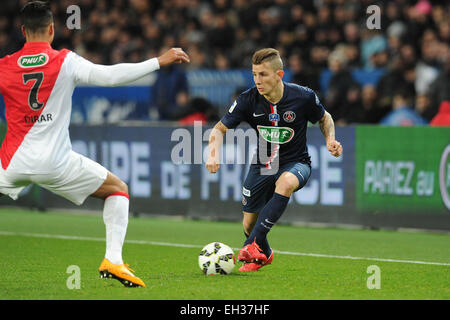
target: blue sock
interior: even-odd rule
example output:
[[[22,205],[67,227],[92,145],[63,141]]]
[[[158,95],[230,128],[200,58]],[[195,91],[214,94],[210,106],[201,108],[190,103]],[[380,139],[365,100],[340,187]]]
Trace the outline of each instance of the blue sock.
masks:
[[[269,258],[272,252],[272,249],[271,249],[267,239],[267,237],[266,237],[263,242],[260,246],[260,247],[263,251],[267,258]],[[247,239],[249,238],[249,234],[247,234],[244,230],[244,235],[246,238]],[[244,246],[246,245],[245,243]]]
[[[277,193],[274,193],[273,197],[268,201],[259,214],[257,221],[251,233],[244,244],[244,246],[249,244],[256,240],[256,242],[261,248],[263,250],[267,257],[269,257],[271,253],[271,250],[266,238],[267,234],[273,226],[279,219],[285,210],[287,205],[289,201],[289,197],[284,196]]]

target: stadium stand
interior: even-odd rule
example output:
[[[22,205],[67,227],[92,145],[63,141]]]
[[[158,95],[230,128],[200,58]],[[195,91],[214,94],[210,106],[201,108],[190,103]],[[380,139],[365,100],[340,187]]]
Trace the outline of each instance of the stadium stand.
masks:
[[[434,117],[443,101],[449,101],[450,41],[449,5],[442,1],[422,0],[372,1],[362,0],[306,0],[302,1],[280,0],[271,1],[259,0],[114,0],[51,1],[56,24],[64,25],[68,17],[67,7],[74,4],[81,8],[81,29],[58,28],[53,45],[56,49],[69,48],[95,63],[110,64],[121,62],[136,62],[157,55],[162,47],[180,46],[190,54],[192,61],[186,71],[192,97],[202,96],[225,111],[234,90],[252,84],[235,72],[250,69],[252,52],[263,47],[276,47],[285,59],[286,68],[292,73],[292,81],[311,87],[316,91],[339,125],[358,123],[377,123],[392,110],[394,91],[397,87],[407,88],[415,103],[410,107],[428,122]],[[0,13],[0,57],[20,49],[24,41],[20,32],[19,9],[27,1],[5,0]],[[381,29],[370,30],[366,24],[369,14],[365,11],[371,3],[381,7]],[[149,116],[148,107],[153,104],[151,92],[147,94],[141,110],[126,113],[125,118],[150,120],[159,118]],[[203,85],[213,78],[209,88]],[[224,89],[218,93],[217,85]],[[87,119],[81,117],[79,123]]]

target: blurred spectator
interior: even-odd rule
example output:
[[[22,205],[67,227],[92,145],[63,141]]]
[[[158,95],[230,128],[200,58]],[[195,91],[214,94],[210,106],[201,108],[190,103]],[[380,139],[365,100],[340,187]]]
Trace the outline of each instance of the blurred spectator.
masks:
[[[353,21],[349,21],[344,27],[344,37],[345,43],[354,45],[358,45],[360,41],[360,32],[357,23]]]
[[[358,45],[350,44],[344,47],[344,51],[346,58],[347,62],[347,66],[352,70],[356,69],[361,67],[359,49]]]
[[[345,100],[349,87],[355,83],[350,72],[347,67],[346,63],[347,63],[345,52],[341,49],[337,49],[331,53],[328,58],[329,68],[332,73],[327,93],[325,97],[325,105],[335,121],[337,121],[344,116]]]
[[[394,21],[396,22],[391,23],[387,29],[388,43],[388,50],[390,57],[397,60],[400,53],[400,49],[402,44],[402,38],[406,32],[406,26],[403,22],[399,21]]]
[[[434,116],[430,123],[431,126],[450,126],[450,101],[443,101],[440,106],[438,113]]]
[[[361,99],[362,105],[362,111],[355,114],[356,118],[350,122],[357,123],[361,123],[376,124],[389,112],[390,108],[383,107],[378,105],[378,97],[375,85],[365,85],[362,89]]]
[[[388,34],[389,32],[389,28],[391,28],[393,24],[397,23],[402,20],[402,14],[400,6],[394,2],[389,1],[386,5],[386,8],[384,16],[383,14],[384,24],[388,26]]]
[[[387,73],[383,76],[382,76],[377,85],[377,90],[379,98],[378,99],[379,106],[383,108],[389,108],[392,104],[393,96],[398,84],[404,82],[403,73],[402,71],[403,65],[402,61],[400,59],[396,59],[391,65]]]
[[[439,52],[438,53],[439,47],[438,49],[439,44],[433,31],[427,30],[424,35],[423,40],[421,46],[422,55],[416,66],[416,71],[417,77],[415,83],[415,89],[417,94],[423,94],[429,91],[429,87],[431,83],[435,80],[438,75],[438,71],[436,67],[438,64],[437,60]]]
[[[222,53],[221,52],[217,52],[215,55],[214,60],[214,67],[216,70],[223,71],[228,70],[230,67],[228,58]]]
[[[180,108],[184,107],[188,103],[189,97],[189,91],[186,73],[182,67],[177,65],[173,65],[160,69],[157,73],[157,78],[152,88],[153,92],[153,99],[158,115],[158,120],[172,120],[174,114],[178,113]],[[164,47],[162,51],[167,51]]]
[[[378,59],[372,56],[377,54],[382,53],[387,50],[387,41],[385,37],[380,33],[369,30],[365,30],[364,34],[365,40],[364,38],[361,44],[361,57],[363,62],[363,66],[368,69],[380,67],[376,64]]]
[[[381,68],[385,68],[387,66],[389,57],[386,49],[382,50],[383,49],[380,49],[376,51],[370,56],[370,63],[373,68],[377,69]]]
[[[230,24],[227,15],[223,12],[219,12],[215,17],[213,27],[208,30],[207,35],[208,44],[210,45],[213,50],[218,49],[223,52],[227,52],[233,45],[235,37],[235,33],[234,30]]]
[[[345,101],[343,105],[342,115],[339,120],[335,121],[339,125],[344,125],[356,123],[365,123],[369,121],[366,118],[366,114],[364,111],[361,99],[361,89],[359,85],[355,84],[350,86],[346,94]]]
[[[404,67],[402,71],[402,75],[403,79],[400,83],[396,85],[397,89],[400,86],[404,88],[407,90],[410,96],[414,96],[416,93],[416,88],[415,84],[417,79],[417,75],[416,68],[414,65],[408,65]]]
[[[215,122],[219,120],[219,116],[218,111],[210,102],[205,99],[201,97],[197,97],[190,100],[188,104],[182,108],[178,109],[177,113],[173,115],[172,119],[177,121],[181,124],[186,125],[192,125],[195,121],[199,121],[203,123],[208,122]]]
[[[309,64],[312,70],[317,74],[319,74],[327,67],[328,63],[328,57],[330,53],[330,50],[325,46],[314,45],[309,52],[310,54],[308,58]]]
[[[231,50],[230,55],[231,64],[233,68],[241,68],[245,67],[247,69],[251,68],[251,60],[253,53],[257,50],[258,44],[257,46],[257,41],[249,36],[248,32],[244,27],[239,27],[236,31],[236,36],[233,50]]]
[[[66,47],[96,63],[103,64],[139,61],[155,55],[164,47],[180,46],[191,55],[191,63],[185,67],[189,69],[214,68],[221,70],[251,68],[251,55],[256,49],[269,46],[278,48],[288,60],[287,67],[292,71],[293,81],[312,88],[322,97],[327,97],[325,104],[344,122],[349,121],[346,113],[355,114],[355,110],[339,105],[352,100],[351,106],[357,107],[355,81],[352,75],[354,71],[387,71],[380,81],[371,83],[377,87],[376,112],[392,106],[393,90],[407,85],[414,101],[418,96],[421,103],[425,95],[429,97],[429,105],[422,114],[429,121],[436,114],[442,101],[449,101],[450,18],[448,1],[428,0],[365,1],[357,0],[272,0],[117,0],[113,1],[99,0],[61,1],[51,1],[56,26],[64,26],[68,16],[66,10],[70,4],[78,4],[82,10],[81,29],[57,28],[53,45],[57,50]],[[7,0],[2,2],[0,13],[0,57],[20,49],[24,42],[20,29],[19,12],[26,0]],[[182,94],[169,94],[175,87],[170,87],[184,71],[175,69],[162,76],[166,83],[155,88],[156,105],[160,105],[161,119],[170,119],[170,113],[188,101],[187,84],[180,79]],[[381,30],[369,30],[366,26],[366,7],[372,3],[381,7]],[[363,95],[371,96],[372,87],[366,87],[367,82],[358,78],[360,101],[363,107],[371,105]],[[334,64],[329,87],[322,76],[328,75],[329,59],[341,61],[337,72]],[[373,121],[364,115],[359,121]],[[337,52],[343,57],[329,58]]]
[[[288,66],[292,74],[292,82],[300,85],[308,87],[316,91],[320,91],[319,83],[318,74],[305,65],[302,58],[300,53],[294,52],[288,59]]]
[[[427,119],[425,115],[427,114],[429,109],[430,109],[430,100],[428,96],[424,94],[417,94],[415,98],[415,111],[420,115],[426,120],[429,121],[429,119]]]
[[[198,44],[193,44],[188,47],[187,52],[191,60],[189,64],[186,64],[186,68],[191,69],[197,69],[206,68],[210,65],[209,64],[208,60],[205,54],[205,51],[200,48]]]
[[[430,88],[427,94],[430,99],[430,106],[426,112],[424,113],[424,117],[430,120],[436,114],[438,110],[438,106],[440,106],[443,101],[450,101],[450,50],[447,54],[447,61],[443,69],[436,78],[433,83],[430,84]]]
[[[412,108],[411,97],[408,90],[404,88],[400,88],[394,95],[393,103],[392,107],[392,111],[385,116],[381,121],[380,124],[384,125],[399,126],[427,125],[427,121],[424,119]]]

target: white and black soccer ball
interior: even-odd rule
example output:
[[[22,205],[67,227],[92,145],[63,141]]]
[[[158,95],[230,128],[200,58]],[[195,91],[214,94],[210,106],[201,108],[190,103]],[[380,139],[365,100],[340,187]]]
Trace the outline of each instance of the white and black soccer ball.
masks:
[[[198,260],[199,266],[202,271],[205,275],[229,274],[233,271],[235,264],[235,256],[233,250],[228,246],[220,242],[213,242],[205,246],[201,251]]]

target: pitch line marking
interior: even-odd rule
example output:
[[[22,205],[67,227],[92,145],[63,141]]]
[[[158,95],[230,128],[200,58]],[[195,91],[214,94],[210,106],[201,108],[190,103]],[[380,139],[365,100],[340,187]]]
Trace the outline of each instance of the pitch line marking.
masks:
[[[427,265],[450,266],[450,263],[420,261],[410,260],[392,259],[378,258],[362,257],[346,256],[322,254],[294,252],[274,250],[275,253],[286,255],[305,256],[323,258],[331,258],[353,260],[363,260],[384,262],[403,263]],[[67,240],[96,241],[105,242],[105,238],[63,235],[50,234],[28,233],[18,232],[0,231],[0,236],[17,236],[41,238],[45,238]],[[164,246],[188,248],[204,248],[200,245],[195,245],[174,243],[140,240],[125,240],[126,243],[147,245]],[[234,250],[238,250],[241,248],[231,248]]]

